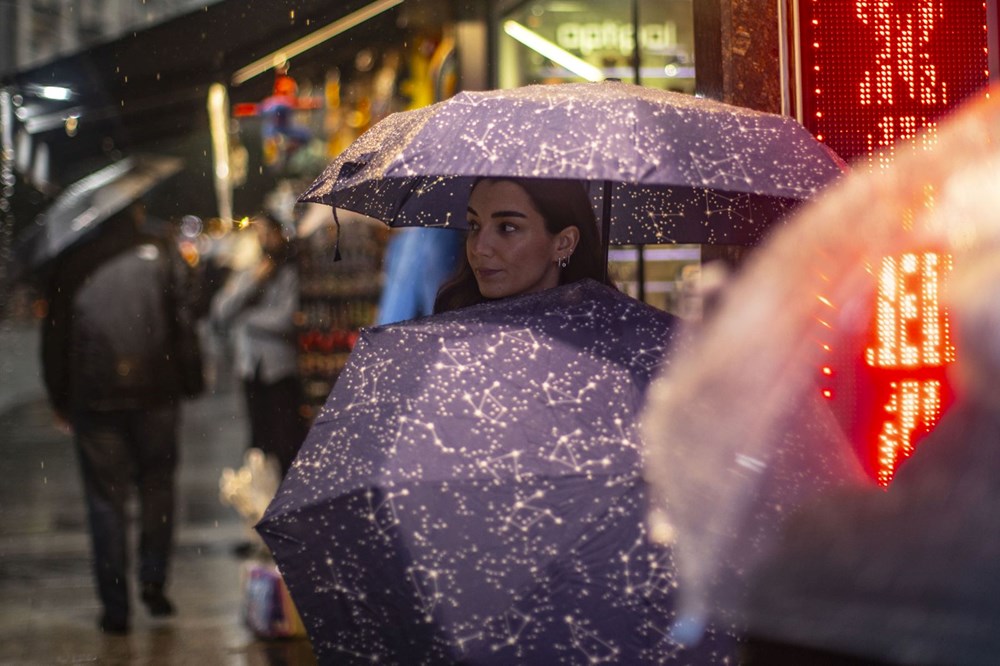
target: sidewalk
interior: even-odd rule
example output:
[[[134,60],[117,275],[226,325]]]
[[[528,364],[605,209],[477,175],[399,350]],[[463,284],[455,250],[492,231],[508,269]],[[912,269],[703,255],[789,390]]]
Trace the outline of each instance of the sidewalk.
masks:
[[[307,640],[259,641],[245,627],[240,616],[240,561],[231,554],[232,546],[246,537],[245,529],[234,510],[220,504],[217,485],[222,468],[241,465],[246,429],[239,393],[228,387],[185,404],[178,494],[177,542],[168,591],[179,612],[168,620],[151,620],[140,603],[134,603],[131,634],[124,637],[107,637],[96,628],[100,611],[91,576],[85,512],[71,437],[54,427],[37,371],[37,332],[31,328],[8,326],[0,331],[0,466],[0,642],[1,666],[84,663],[111,664],[204,665],[281,664],[292,666],[316,664]]]
[[[8,322],[0,321],[0,414],[4,413],[15,403],[27,396],[44,394],[39,361],[40,348],[39,334],[36,322]]]

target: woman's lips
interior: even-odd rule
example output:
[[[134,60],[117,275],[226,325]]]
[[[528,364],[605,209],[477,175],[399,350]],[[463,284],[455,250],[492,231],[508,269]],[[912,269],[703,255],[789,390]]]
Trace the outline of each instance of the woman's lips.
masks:
[[[487,279],[497,275],[502,272],[500,269],[495,269],[479,268],[474,271],[478,277]]]

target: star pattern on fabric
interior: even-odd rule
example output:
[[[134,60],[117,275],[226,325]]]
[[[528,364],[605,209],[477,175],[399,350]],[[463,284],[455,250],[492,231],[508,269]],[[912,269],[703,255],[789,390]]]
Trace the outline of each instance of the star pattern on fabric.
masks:
[[[671,242],[757,244],[771,225],[784,219],[791,205],[810,198],[843,173],[845,167],[793,119],[723,104],[712,100],[614,82],[598,84],[537,85],[507,90],[467,91],[426,108],[389,115],[354,142],[303,195],[303,200],[348,208],[398,226],[415,225],[464,228],[467,195],[474,179],[485,176],[505,177],[572,178],[596,184],[607,182],[632,194],[617,201],[610,223],[614,244]],[[597,198],[594,211],[600,219],[604,204]],[[709,189],[718,200],[712,202],[701,191]]]

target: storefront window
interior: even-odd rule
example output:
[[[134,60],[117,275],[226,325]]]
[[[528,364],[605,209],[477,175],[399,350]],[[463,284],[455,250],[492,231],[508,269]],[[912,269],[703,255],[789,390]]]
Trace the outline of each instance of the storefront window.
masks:
[[[639,29],[639,82],[647,86],[694,93],[694,37],[692,0],[648,0],[624,3],[620,0],[542,0],[522,4],[500,17],[498,47],[500,88],[507,88],[536,83],[613,79],[635,83],[635,27],[637,13]]]
[[[652,245],[612,247],[609,252],[609,275],[623,291],[636,298],[641,297],[648,304],[686,319],[701,319],[702,309],[698,286],[702,259],[702,246],[689,244],[672,244],[668,245]],[[639,287],[641,277],[644,289],[640,295]]]
[[[501,89],[533,84],[615,79],[650,87],[694,94],[695,83],[693,0],[540,0],[536,2],[522,2],[497,17],[498,82]],[[692,296],[702,257],[699,245],[647,245],[612,248],[609,258],[612,277],[623,290],[657,307],[685,317],[697,317],[701,307]],[[636,41],[640,47],[636,59]]]

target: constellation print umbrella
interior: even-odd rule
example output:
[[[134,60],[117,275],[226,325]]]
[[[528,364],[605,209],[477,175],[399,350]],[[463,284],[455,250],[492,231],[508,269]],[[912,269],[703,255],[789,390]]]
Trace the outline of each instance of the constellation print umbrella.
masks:
[[[322,663],[678,663],[695,657],[668,638],[674,587],[670,551],[647,541],[644,528],[645,485],[640,476],[641,450],[635,423],[649,377],[665,356],[675,319],[596,282],[586,281],[364,332],[272,505],[257,528],[274,554]],[[734,645],[723,633],[700,647],[708,664]]]
[[[372,127],[326,168],[300,199],[357,211],[396,226],[464,226],[467,194],[475,176],[507,176],[589,180],[598,198],[604,238],[612,244],[665,243],[755,244],[795,204],[810,197],[842,173],[844,164],[791,118],[749,110],[706,99],[618,82],[531,85],[513,89],[461,93],[429,107],[390,115]]]

